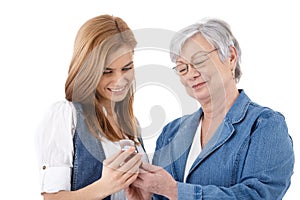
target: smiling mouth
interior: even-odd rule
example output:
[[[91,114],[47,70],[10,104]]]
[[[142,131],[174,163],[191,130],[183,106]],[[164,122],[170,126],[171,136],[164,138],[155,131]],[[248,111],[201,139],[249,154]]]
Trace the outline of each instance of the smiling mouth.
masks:
[[[127,88],[127,85],[126,85],[122,87],[110,88],[107,89],[110,90],[112,92],[117,92],[115,93],[122,92]]]
[[[199,83],[192,86],[193,89],[196,89],[201,87],[205,85],[205,82],[201,82],[203,83]]]

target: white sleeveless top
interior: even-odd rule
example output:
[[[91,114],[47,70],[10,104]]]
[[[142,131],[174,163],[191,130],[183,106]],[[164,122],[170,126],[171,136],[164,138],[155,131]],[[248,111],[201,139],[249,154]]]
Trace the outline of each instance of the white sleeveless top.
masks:
[[[185,168],[184,177],[183,181],[186,182],[186,178],[189,173],[190,170],[193,164],[202,150],[201,141],[201,126],[202,118],[201,118],[197,129],[195,133],[192,145],[189,152]]]

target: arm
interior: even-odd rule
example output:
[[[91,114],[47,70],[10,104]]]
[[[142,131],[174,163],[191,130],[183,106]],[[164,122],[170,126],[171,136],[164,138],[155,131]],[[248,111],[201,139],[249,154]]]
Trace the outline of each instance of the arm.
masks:
[[[45,200],[73,200],[88,199],[92,200],[93,199],[103,199],[106,195],[105,194],[98,191],[97,188],[102,188],[101,184],[103,184],[99,181],[97,181],[92,184],[86,187],[76,191],[60,191],[56,193],[43,193],[44,199]]]
[[[237,199],[253,199],[257,200],[270,199],[282,199],[290,184],[290,180],[293,172],[294,157],[292,141],[288,133],[288,130],[283,116],[277,113],[267,111],[261,114],[261,115],[257,120],[252,130],[252,132],[247,142],[247,149],[245,159],[240,161],[239,165],[242,166],[238,176],[238,182],[230,187],[224,187],[213,185],[201,185],[178,183],[178,195],[179,199]],[[193,195],[187,195],[190,191]]]
[[[45,200],[62,200],[60,199],[69,200],[80,200],[84,199],[91,200],[97,200],[102,199],[127,187],[136,179],[138,175],[139,167],[141,164],[141,154],[135,154],[128,162],[127,160],[135,150],[134,148],[130,148],[124,152],[120,151],[115,155],[104,161],[103,166],[102,177],[97,181],[81,189],[74,191],[60,191],[56,193],[44,193],[43,195]]]
[[[140,175],[136,186],[164,196],[169,198],[182,199],[186,200],[191,199],[215,200],[218,199],[269,199],[282,199],[290,184],[290,179],[293,172],[294,158],[293,148],[291,139],[288,134],[286,124],[282,116],[274,113],[266,112],[259,117],[246,144],[246,155],[243,160],[239,164],[241,168],[240,174],[236,184],[229,187],[225,187],[214,185],[202,185],[177,182],[177,188],[174,190],[174,179],[166,172],[163,169],[154,171],[152,169],[151,173]],[[170,197],[171,193],[176,193],[178,197]],[[157,141],[158,145],[163,145],[164,141]],[[162,148],[160,146],[156,149]]]
[[[103,164],[102,177],[98,180],[84,188],[76,191],[70,191],[71,187],[71,170],[73,166],[73,141],[74,121],[73,109],[69,102],[61,102],[54,104],[44,118],[37,131],[36,144],[39,162],[39,167],[41,170],[41,192],[46,200],[55,199],[100,199],[128,186],[136,178],[141,161],[141,155],[137,154],[127,162],[124,162],[135,149],[129,149],[124,152],[120,152],[110,158],[106,159]],[[124,165],[120,166],[120,163],[125,163]]]

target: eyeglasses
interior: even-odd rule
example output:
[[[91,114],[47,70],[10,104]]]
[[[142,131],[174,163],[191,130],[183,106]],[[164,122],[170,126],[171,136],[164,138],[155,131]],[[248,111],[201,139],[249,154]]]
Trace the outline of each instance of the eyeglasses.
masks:
[[[193,64],[189,64],[183,63],[179,64],[176,66],[172,68],[178,75],[182,76],[186,74],[188,72],[189,68],[190,67],[194,67],[192,68],[198,69],[202,67],[204,62],[208,60],[210,58],[206,57],[211,53],[219,49],[216,48],[208,52],[206,52],[200,56],[195,58]]]

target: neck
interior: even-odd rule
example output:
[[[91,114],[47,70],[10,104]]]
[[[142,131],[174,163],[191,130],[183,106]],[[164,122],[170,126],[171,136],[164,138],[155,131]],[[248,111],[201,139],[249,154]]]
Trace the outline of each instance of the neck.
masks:
[[[200,102],[201,105],[204,113],[204,120],[212,120],[220,118],[223,119],[237,98],[239,94],[238,90],[237,88],[233,88],[230,90],[226,89],[221,92],[214,93],[217,95],[211,95],[209,100],[205,102]]]
[[[122,133],[121,128],[118,121],[116,113],[114,109],[115,107],[115,103],[110,101],[105,103],[101,102],[101,104],[105,110],[106,114],[106,118],[107,118],[110,124],[116,133],[119,137],[124,138],[124,134]]]
[[[106,116],[109,118],[114,118],[116,114],[114,110],[115,106],[115,103],[110,101],[104,101],[106,102],[101,102],[101,107],[102,105],[104,110],[106,110],[103,112],[106,112]]]

